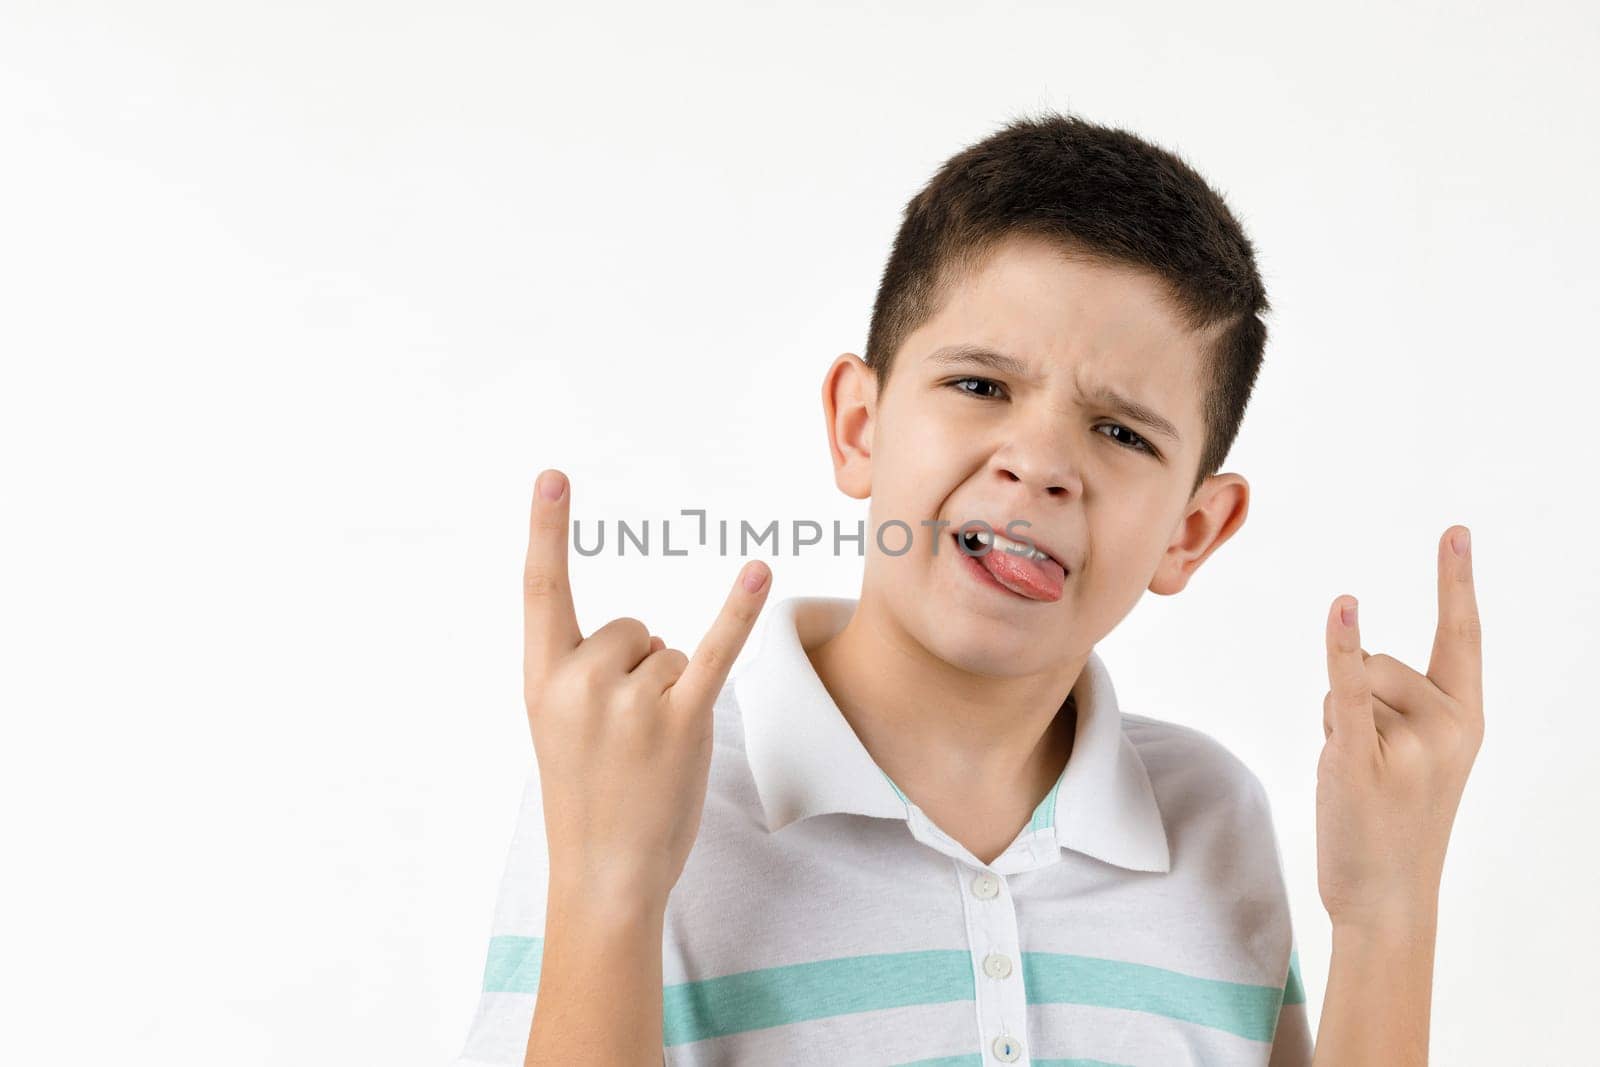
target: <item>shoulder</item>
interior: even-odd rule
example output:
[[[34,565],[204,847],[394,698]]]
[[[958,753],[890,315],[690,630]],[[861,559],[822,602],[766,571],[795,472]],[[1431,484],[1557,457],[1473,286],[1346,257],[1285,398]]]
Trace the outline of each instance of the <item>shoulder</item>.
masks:
[[[1270,826],[1270,803],[1259,777],[1221,741],[1197,728],[1150,717],[1123,713],[1123,731],[1141,758],[1166,817],[1181,817],[1187,813],[1221,816]]]
[[[1265,793],[1257,775],[1220,740],[1194,727],[1150,717],[1123,713],[1123,732],[1135,747],[1154,779],[1156,775],[1201,777],[1231,791]]]
[[[1159,885],[1168,900],[1182,900],[1183,925],[1163,934],[1180,954],[1231,968],[1233,981],[1277,986],[1287,973],[1294,944],[1288,892],[1266,790],[1257,775],[1221,741],[1199,729],[1157,719],[1123,713],[1123,730],[1146,768],[1168,842],[1172,866]]]

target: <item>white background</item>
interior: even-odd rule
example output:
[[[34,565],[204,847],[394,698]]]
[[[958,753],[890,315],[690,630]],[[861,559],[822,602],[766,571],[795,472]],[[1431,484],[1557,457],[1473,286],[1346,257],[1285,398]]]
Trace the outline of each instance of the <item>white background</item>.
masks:
[[[1334,596],[1361,598],[1364,645],[1425,669],[1435,622],[1435,543],[1452,522],[1472,527],[1486,652],[1487,738],[1458,817],[1444,887],[1433,1022],[1437,1064],[1574,1063],[1590,1056],[1596,774],[1594,476],[1598,15],[1578,4],[1342,6],[847,4],[686,4],[560,9],[510,3],[10,3],[0,22],[0,461],[3,465],[3,881],[0,1060],[33,1064],[441,1064],[460,1048],[478,992],[493,902],[531,752],[520,696],[520,574],[533,476],[555,465],[574,479],[574,516],[661,520],[691,506],[736,521],[864,518],[833,485],[818,391],[830,359],[862,348],[877,282],[904,204],[945,158],[1019,114],[1052,107],[1128,128],[1183,154],[1224,193],[1256,242],[1274,309],[1267,363],[1229,464],[1253,486],[1250,520],[1180,596],[1146,598],[1100,646],[1126,709],[1195,725],[1223,740],[1260,775],[1274,802],[1313,1015],[1321,1002],[1330,941],[1314,878],[1313,794],[1325,673],[1322,620]],[[673,644],[693,648],[742,562],[704,549],[682,558],[574,558],[584,631],[620,614],[642,617]],[[774,560],[774,596],[857,595],[861,560],[814,550]]]

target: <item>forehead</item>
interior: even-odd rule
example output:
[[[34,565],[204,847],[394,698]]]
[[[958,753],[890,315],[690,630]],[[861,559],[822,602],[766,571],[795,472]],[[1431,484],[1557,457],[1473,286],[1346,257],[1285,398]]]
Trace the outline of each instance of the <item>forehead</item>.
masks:
[[[1208,338],[1187,329],[1158,278],[1134,267],[1088,261],[1036,237],[1013,237],[1000,244],[980,268],[954,282],[939,312],[909,336],[902,350],[915,362],[927,364],[934,353],[951,344],[975,344],[1004,352],[1026,362],[1043,381],[1062,379],[1081,388],[1109,387],[1133,395],[1189,429],[1199,422],[1199,364]]]

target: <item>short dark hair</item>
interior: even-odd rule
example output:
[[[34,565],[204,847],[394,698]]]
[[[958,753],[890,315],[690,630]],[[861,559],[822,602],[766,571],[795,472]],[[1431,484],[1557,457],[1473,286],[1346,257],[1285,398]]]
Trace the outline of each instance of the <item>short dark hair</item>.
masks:
[[[1191,491],[1222,466],[1237,434],[1263,358],[1268,329],[1260,317],[1270,309],[1249,239],[1221,196],[1178,155],[1126,131],[1097,124],[1069,114],[1047,112],[1035,118],[1021,117],[950,158],[908,203],[880,283],[871,320],[865,359],[884,389],[903,340],[938,311],[953,285],[980,267],[1003,239],[1014,234],[1036,235],[1087,259],[1142,268],[1159,278],[1189,330],[1213,334],[1197,377],[1203,384],[1204,447]]]

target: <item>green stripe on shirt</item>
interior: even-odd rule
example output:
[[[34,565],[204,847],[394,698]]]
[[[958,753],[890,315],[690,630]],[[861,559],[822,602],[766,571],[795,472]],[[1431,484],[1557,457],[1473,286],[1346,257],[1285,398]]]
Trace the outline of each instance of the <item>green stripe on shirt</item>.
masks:
[[[933,1058],[898,1064],[893,1067],[986,1067],[982,1053],[967,1054]],[[1034,1067],[1129,1067],[1129,1065],[1113,1063],[1096,1059],[1072,1058],[1068,1059],[1051,1059],[1034,1057],[1030,1060]]]
[[[1289,970],[1284,990],[1283,1005],[1289,1005],[1305,1004],[1306,1000],[1306,995],[1301,976],[1297,948],[1291,951]]]
[[[544,939],[540,937],[512,936],[501,935],[490,938],[484,976],[484,992],[536,993],[541,970]]]
[[[965,950],[929,950],[855,956],[754,970],[668,986],[663,989],[664,1041],[669,1046],[839,1015],[906,1006],[975,1000],[973,956]],[[1304,1001],[1296,964],[1292,963],[1286,987],[1262,986],[1202,978],[1148,965],[1070,954],[1023,952],[1025,982],[1030,1004],[1065,1003],[1144,1012],[1215,1028],[1253,1040],[1271,1041],[1282,1004]],[[484,980],[485,992],[536,993],[542,958],[543,938],[500,936],[491,938]]]
[[[1284,997],[1283,988],[1201,978],[1143,964],[1075,955],[1035,952],[1022,954],[1029,1003],[1066,1003],[1145,1012],[1216,1028],[1256,1041],[1271,1041]]]

